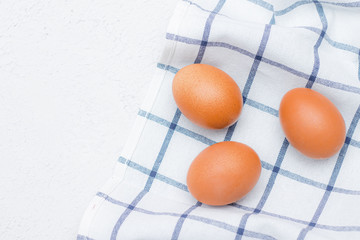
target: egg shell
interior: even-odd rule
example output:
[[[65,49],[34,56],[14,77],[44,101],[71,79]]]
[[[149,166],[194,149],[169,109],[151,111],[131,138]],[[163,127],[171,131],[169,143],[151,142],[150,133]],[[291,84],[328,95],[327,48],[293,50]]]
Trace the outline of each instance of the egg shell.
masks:
[[[239,117],[243,104],[241,92],[235,81],[227,74],[223,71],[215,67],[205,64],[191,64],[179,70],[174,77],[172,88],[174,98],[178,107],[183,114],[194,123],[205,128],[212,129],[221,129],[232,125]]]
[[[308,157],[317,159],[328,158],[337,153],[341,148],[344,142],[346,134],[346,127],[342,115],[333,103],[327,98],[321,94],[313,90],[305,88],[296,88],[286,93],[281,101],[279,112],[280,121],[286,137],[292,146]]]
[[[248,193],[256,184],[260,176],[261,170],[261,163],[259,157],[253,149],[246,145],[241,143],[230,141],[217,143],[203,150],[193,161],[188,171],[187,178],[187,184],[190,192],[198,201],[210,205],[224,205],[232,203],[240,199]]]

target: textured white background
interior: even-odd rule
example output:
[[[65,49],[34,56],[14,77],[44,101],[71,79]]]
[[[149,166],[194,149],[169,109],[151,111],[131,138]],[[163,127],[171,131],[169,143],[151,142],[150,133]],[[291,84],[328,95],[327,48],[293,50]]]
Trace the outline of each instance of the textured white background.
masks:
[[[83,213],[92,197],[110,175],[126,139],[148,86],[162,48],[166,26],[176,4],[174,0],[131,0],[104,0],[48,1],[29,0],[9,1],[0,1],[0,239],[74,239]]]

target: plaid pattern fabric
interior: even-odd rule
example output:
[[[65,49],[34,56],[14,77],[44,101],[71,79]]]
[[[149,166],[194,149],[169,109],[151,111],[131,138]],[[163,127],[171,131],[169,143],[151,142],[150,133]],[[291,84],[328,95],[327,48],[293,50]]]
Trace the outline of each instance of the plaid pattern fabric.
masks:
[[[134,127],[116,167],[114,174],[93,199],[84,215],[77,239],[83,239],[264,239],[360,239],[360,126],[360,64],[360,2],[336,1],[304,1],[222,0],[218,1],[202,0],[193,1],[185,0],[179,3],[170,22],[166,36],[167,41],[157,67],[151,88],[138,114]],[[212,207],[199,203],[189,194],[186,184],[186,176],[188,168],[195,156],[208,146],[223,140],[239,141],[252,147],[261,158],[262,174],[256,186],[246,197],[235,203],[221,207]],[[315,160],[307,158],[295,150],[286,139],[281,129],[278,117],[278,109],[281,98],[288,91],[297,87],[308,87],[322,93],[338,107],[344,118],[347,130],[346,140],[340,152],[328,160]],[[179,69],[187,65],[200,62],[216,66],[231,75],[238,84],[243,94],[244,106],[239,121],[227,129],[219,130],[206,130],[191,123],[177,108],[172,96],[171,86],[174,75]]]

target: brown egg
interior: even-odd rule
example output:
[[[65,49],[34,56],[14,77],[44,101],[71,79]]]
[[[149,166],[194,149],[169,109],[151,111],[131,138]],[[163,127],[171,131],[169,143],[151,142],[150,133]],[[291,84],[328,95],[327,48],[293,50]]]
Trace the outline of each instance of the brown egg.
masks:
[[[241,92],[235,81],[227,74],[223,71],[215,67],[204,64],[193,64],[185,67],[178,71],[174,78],[172,87],[173,95],[177,105],[182,113],[189,119],[196,124],[205,128],[214,129],[219,129],[227,127],[233,124],[239,117],[243,104]]]
[[[187,178],[187,183],[190,193],[200,202],[210,205],[224,205],[232,203],[240,199],[248,193],[256,184],[259,178],[261,171],[261,163],[259,157],[253,149],[246,145],[241,143],[230,141],[226,141],[224,142],[216,143],[202,151],[193,161],[188,171]]]
[[[305,155],[312,158],[329,158],[338,152],[341,148],[344,142],[346,134],[345,124],[342,115],[331,101],[321,94],[313,90],[305,88],[296,88],[286,93],[282,99],[279,111],[280,122],[285,133],[286,137],[292,146]]]

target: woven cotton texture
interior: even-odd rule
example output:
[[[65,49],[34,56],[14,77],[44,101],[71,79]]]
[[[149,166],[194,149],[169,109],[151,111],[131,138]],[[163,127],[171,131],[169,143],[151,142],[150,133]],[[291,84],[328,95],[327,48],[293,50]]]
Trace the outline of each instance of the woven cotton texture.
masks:
[[[359,67],[360,49],[360,2],[334,1],[281,1],[265,2],[261,0],[223,0],[217,1],[199,0],[194,2],[180,1],[169,24],[166,36],[166,43],[146,99],[139,112],[134,127],[112,177],[93,199],[84,215],[77,239],[255,239],[360,239],[360,126],[360,72]],[[238,141],[251,146],[261,158],[262,170],[259,182],[249,194],[238,202],[222,207],[207,206],[196,201],[189,193],[186,184],[186,173],[193,159],[208,146],[224,140]],[[288,91],[298,87],[307,87],[316,90],[331,100],[343,115],[347,130],[345,143],[338,154],[326,160],[316,160],[305,157],[292,147],[286,139],[279,123],[278,110],[282,96]],[[238,122],[225,130],[206,130],[191,123],[177,108],[172,95],[171,86],[174,75],[180,68],[193,63],[206,63],[224,70],[237,82],[243,94],[244,106]]]

